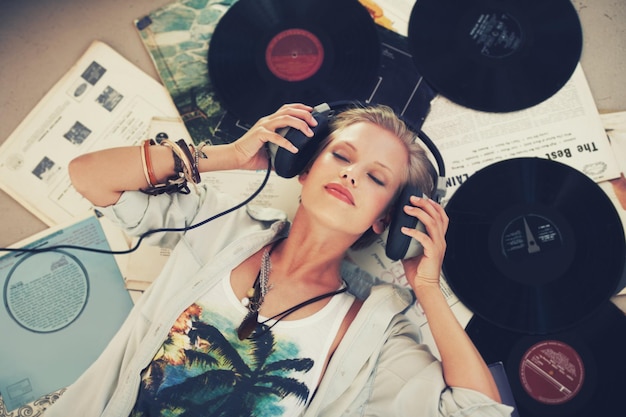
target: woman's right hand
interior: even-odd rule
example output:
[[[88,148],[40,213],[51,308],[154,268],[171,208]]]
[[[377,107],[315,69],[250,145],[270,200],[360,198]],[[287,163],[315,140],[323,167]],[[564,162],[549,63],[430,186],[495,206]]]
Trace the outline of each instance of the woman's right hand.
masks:
[[[311,112],[313,108],[303,104],[296,103],[284,105],[274,113],[261,118],[240,138],[232,144],[234,151],[237,164],[240,169],[248,169],[252,170],[263,169],[267,167],[267,153],[263,147],[267,142],[271,142],[295,154],[299,150],[286,139],[275,131],[279,129],[286,127],[294,128],[299,130],[309,137],[313,136],[313,132],[310,127],[314,127],[318,124]]]

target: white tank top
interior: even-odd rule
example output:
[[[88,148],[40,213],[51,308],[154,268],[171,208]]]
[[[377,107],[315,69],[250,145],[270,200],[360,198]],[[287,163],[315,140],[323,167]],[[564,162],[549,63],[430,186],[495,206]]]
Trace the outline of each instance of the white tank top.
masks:
[[[251,338],[240,341],[236,330],[248,312],[236,296],[230,284],[230,276],[226,275],[212,290],[200,296],[197,301],[181,314],[159,352],[143,373],[137,409],[148,408],[155,402],[172,407],[183,407],[189,399],[207,411],[223,415],[299,416],[313,396],[338,330],[355,297],[347,292],[333,296],[321,310],[306,318],[294,320],[270,321],[259,326]],[[259,323],[267,319],[259,315]]]

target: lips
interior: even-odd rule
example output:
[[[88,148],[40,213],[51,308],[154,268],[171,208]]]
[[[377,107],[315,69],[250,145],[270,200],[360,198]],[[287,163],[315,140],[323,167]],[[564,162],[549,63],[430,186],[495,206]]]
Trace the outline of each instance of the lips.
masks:
[[[339,199],[351,205],[354,205],[354,199],[350,191],[344,187],[339,184],[334,183],[330,183],[325,186],[326,191],[330,194]]]

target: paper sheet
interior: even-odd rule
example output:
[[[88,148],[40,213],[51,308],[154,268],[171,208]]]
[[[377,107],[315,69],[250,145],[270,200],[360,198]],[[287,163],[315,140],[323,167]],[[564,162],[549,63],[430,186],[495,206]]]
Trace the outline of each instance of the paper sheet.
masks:
[[[76,192],[71,185],[67,172],[67,166],[70,160],[79,155],[102,148],[134,144],[145,138],[152,116],[167,116],[178,117],[178,113],[164,87],[105,44],[96,40],[84,54],[44,97],[0,147],[0,187],[49,226],[69,221],[77,216],[81,216],[91,208],[90,203]]]

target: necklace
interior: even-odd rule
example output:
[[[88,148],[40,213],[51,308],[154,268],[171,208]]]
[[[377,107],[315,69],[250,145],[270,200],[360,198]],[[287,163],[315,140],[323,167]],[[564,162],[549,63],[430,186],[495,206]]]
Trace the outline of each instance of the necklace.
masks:
[[[248,308],[248,312],[237,330],[238,338],[243,340],[251,336],[258,324],[264,324],[272,320],[276,321],[259,334],[255,333],[252,337],[259,337],[266,333],[280,321],[289,315],[302,308],[316,302],[345,292],[349,289],[348,284],[344,281],[342,287],[337,290],[329,292],[313,297],[283,311],[259,323],[258,318],[259,311],[267,293],[271,288],[268,284],[271,267],[271,262],[270,255],[278,242],[275,242],[271,248],[265,250],[262,257],[261,267],[254,282],[253,287],[249,289],[245,296],[241,301],[242,305]]]
[[[269,249],[265,250],[262,256],[261,267],[252,287],[246,292],[246,296],[241,299],[241,304],[245,307],[247,307],[249,311],[258,311],[263,303],[266,294],[271,288],[268,284],[271,265],[270,255],[276,244],[276,243]]]

